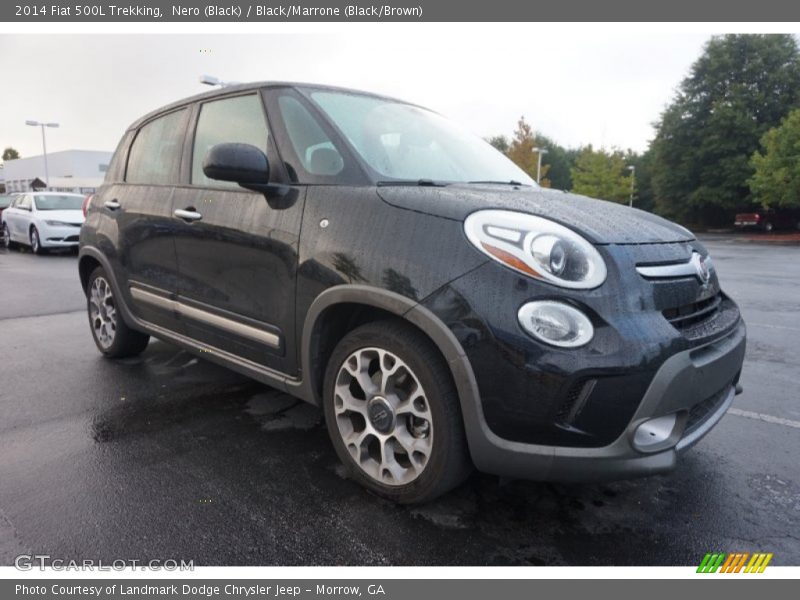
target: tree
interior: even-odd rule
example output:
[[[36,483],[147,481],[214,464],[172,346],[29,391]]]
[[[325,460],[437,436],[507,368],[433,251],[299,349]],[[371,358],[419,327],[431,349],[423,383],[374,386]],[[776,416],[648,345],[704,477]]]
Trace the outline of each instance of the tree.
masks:
[[[506,154],[513,162],[535,180],[537,176],[538,154],[532,150],[538,146],[536,134],[523,116],[519,120],[512,139]],[[543,161],[541,171],[541,175],[540,184],[544,187],[550,187],[550,182],[547,178],[548,167]]]
[[[552,139],[539,132],[535,134],[537,145],[547,149],[547,153],[543,155],[543,167],[547,165],[547,178],[550,183],[550,187],[562,190],[569,190],[572,186],[571,169],[578,154],[578,150],[561,146]]]
[[[769,130],[760,140],[764,151],[754,153],[749,162],[754,172],[748,182],[754,198],[765,207],[800,207],[800,108],[790,113],[780,126]]]
[[[682,83],[674,99],[661,116],[652,145],[652,174],[657,210],[663,214],[706,224],[728,222],[731,214],[750,202],[750,191],[747,183],[754,171],[748,158],[759,148],[759,141],[766,131],[777,125],[790,110],[800,104],[800,53],[792,35],[737,35],[714,36],[706,45],[703,54],[693,65],[689,75]]]
[[[605,151],[604,149],[594,150],[590,144],[580,151],[571,172],[573,184],[572,191],[576,193],[583,194],[593,197],[627,204],[630,198],[632,182],[632,175],[629,170],[625,155],[620,150]]]
[[[3,161],[7,161],[16,159],[20,159],[20,155],[18,151],[12,147],[8,147],[3,150],[2,159]]]
[[[507,153],[509,149],[509,143],[508,138],[504,135],[497,135],[486,139],[487,142],[499,151],[503,153]]]
[[[642,210],[653,211],[655,205],[655,201],[652,183],[652,168],[653,154],[652,149],[649,149],[642,154],[638,154],[630,150],[626,152],[625,158],[626,164],[634,167],[635,189],[633,206]]]

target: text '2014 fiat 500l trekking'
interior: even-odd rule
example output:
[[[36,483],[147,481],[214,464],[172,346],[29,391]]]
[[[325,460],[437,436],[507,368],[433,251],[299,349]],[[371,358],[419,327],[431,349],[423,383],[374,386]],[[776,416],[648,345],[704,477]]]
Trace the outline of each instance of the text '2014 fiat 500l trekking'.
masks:
[[[745,348],[745,328],[735,303],[722,292],[707,250],[686,229],[638,209],[541,188],[499,152],[433,112],[408,103],[360,92],[301,84],[265,83],[233,86],[174,103],[135,122],[123,136],[101,188],[88,202],[80,240],[79,277],[86,293],[91,331],[100,352],[111,358],[139,354],[154,335],[322,407],[334,447],[354,478],[370,489],[399,502],[424,502],[458,485],[473,468],[508,477],[573,481],[622,478],[669,471],[680,453],[708,432],[727,410],[737,389]]]

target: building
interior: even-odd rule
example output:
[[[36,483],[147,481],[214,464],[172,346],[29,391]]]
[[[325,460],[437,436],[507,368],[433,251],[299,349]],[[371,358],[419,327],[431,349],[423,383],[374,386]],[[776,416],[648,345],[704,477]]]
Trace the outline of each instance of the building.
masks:
[[[67,150],[47,154],[47,168],[49,175],[49,182],[45,172],[45,165],[43,155],[29,157],[6,161],[3,166],[2,175],[7,193],[31,191],[31,184],[37,179],[47,183],[47,190],[88,194],[94,192],[102,183],[112,156],[112,152],[81,150]]]

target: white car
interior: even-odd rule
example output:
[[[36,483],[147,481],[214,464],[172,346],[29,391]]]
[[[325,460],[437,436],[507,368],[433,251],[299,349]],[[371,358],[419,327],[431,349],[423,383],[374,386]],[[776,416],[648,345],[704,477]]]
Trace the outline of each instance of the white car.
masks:
[[[7,248],[20,244],[29,245],[34,253],[41,254],[50,248],[73,248],[78,246],[80,228],[85,219],[83,209],[84,196],[78,194],[54,192],[31,192],[17,196],[9,207],[2,211],[2,224],[4,243]]]

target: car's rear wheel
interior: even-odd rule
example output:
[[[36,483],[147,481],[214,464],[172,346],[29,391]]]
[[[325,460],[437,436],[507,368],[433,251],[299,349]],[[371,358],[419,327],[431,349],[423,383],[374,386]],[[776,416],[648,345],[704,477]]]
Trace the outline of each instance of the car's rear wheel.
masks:
[[[34,254],[40,255],[45,253],[45,249],[42,247],[40,236],[37,228],[35,226],[31,227],[29,236],[31,249]]]
[[[149,335],[130,329],[125,323],[117,308],[117,303],[110,279],[102,267],[97,267],[90,276],[87,288],[87,307],[91,331],[94,341],[101,353],[110,358],[119,358],[133,356],[142,352],[147,346],[149,339]]]
[[[11,249],[17,246],[16,242],[12,241],[8,226],[5,222],[3,225],[3,243],[6,249]]]
[[[324,404],[327,428],[338,455],[354,480],[382,496],[401,503],[417,503],[431,500],[460,484],[471,470],[457,394],[446,363],[428,338],[410,326],[394,321],[380,321],[361,326],[344,337],[335,349],[327,367],[324,384]]]
[[[764,224],[764,231],[768,233],[771,233],[774,229],[774,225],[770,222],[768,222]]]

